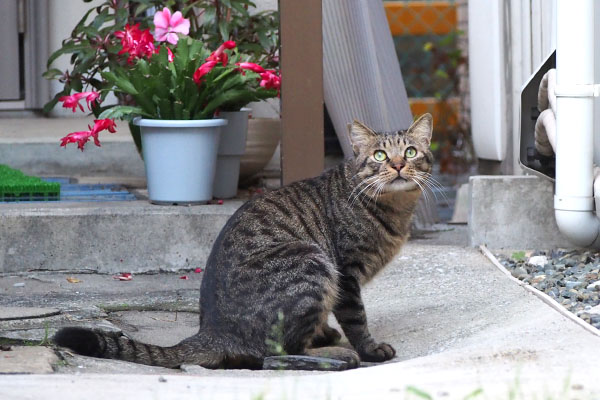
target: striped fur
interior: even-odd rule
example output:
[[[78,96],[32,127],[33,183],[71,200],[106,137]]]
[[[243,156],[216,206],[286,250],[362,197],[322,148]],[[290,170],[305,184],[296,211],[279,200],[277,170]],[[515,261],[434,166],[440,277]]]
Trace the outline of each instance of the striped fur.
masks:
[[[356,159],[325,172],[318,177],[294,183],[250,200],[232,216],[217,238],[208,260],[201,288],[199,333],[172,347],[166,348],[139,343],[125,337],[81,328],[65,328],[56,334],[56,343],[90,356],[121,359],[145,364],[172,367],[192,363],[211,368],[261,368],[263,358],[277,351],[269,343],[279,342],[286,354],[319,354],[318,346],[328,346],[339,340],[340,334],[327,325],[327,317],[332,311],[357,353],[333,347],[323,347],[322,354],[342,354],[345,359],[373,361],[384,361],[393,357],[396,351],[388,344],[376,342],[370,335],[360,292],[361,285],[373,278],[398,252],[408,237],[412,215],[433,161],[428,148],[432,129],[431,116],[426,113],[405,132],[376,133],[359,122],[353,124],[351,134]],[[377,160],[373,154],[383,150],[387,156],[386,161]],[[407,157],[409,146],[416,150],[416,156]]]

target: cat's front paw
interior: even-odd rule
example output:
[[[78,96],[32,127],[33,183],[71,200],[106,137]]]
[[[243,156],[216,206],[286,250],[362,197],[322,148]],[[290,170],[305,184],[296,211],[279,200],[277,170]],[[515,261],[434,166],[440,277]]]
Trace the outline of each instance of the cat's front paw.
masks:
[[[358,351],[362,361],[373,362],[381,362],[386,361],[391,359],[395,356],[396,352],[394,348],[390,345],[386,343],[379,343],[371,342],[360,348]]]

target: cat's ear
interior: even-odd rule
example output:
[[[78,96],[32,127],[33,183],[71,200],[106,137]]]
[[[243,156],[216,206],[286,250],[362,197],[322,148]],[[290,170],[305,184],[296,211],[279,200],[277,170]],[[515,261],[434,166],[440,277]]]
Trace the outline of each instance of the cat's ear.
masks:
[[[350,139],[355,156],[360,152],[360,149],[371,144],[377,137],[376,132],[369,128],[364,124],[356,120],[349,126],[349,133]]]
[[[433,119],[431,114],[427,113],[419,117],[410,127],[407,132],[407,135],[412,137],[416,140],[426,144],[428,147],[430,144],[432,134],[433,124]]]

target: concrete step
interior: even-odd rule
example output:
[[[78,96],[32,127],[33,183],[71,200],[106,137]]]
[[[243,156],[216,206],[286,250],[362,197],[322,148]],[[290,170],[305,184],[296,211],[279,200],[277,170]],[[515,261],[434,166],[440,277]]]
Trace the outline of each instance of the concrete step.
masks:
[[[31,270],[70,271],[93,271],[103,273],[171,271],[204,267],[214,241],[228,219],[244,201],[237,199],[218,204],[193,206],[156,206],[142,200],[118,202],[76,203],[61,202],[53,203],[9,203],[0,205],[0,273],[24,272]]]
[[[145,174],[143,161],[137,152],[126,123],[117,120],[117,132],[113,134],[105,131],[100,134],[101,148],[89,142],[82,153],[75,144],[70,144],[65,148],[60,147],[60,138],[72,132],[86,130],[88,125],[93,125],[93,117],[79,118],[0,118],[0,162],[32,175],[43,176],[67,176],[71,177],[88,176],[115,176],[144,178]]]

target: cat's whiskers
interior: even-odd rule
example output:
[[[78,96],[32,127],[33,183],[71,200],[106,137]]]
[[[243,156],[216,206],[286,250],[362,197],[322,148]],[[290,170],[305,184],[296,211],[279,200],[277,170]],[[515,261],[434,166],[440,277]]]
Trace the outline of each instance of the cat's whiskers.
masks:
[[[415,176],[411,176],[410,178],[420,189],[426,203],[429,203],[429,196],[426,189],[423,186]]]
[[[371,183],[377,179],[377,176],[372,176],[367,178],[363,178],[353,189],[348,197],[347,201],[349,202],[353,195],[355,191],[360,189],[362,185],[367,185]],[[358,175],[356,173],[355,177]]]
[[[430,184],[431,188],[434,188],[438,190],[443,197],[446,202],[447,203],[448,203],[448,199],[446,195],[445,194],[445,189],[443,185],[433,177],[431,173],[419,171],[417,171],[422,178],[427,182]]]
[[[371,200],[374,200],[375,205],[377,201],[378,191],[382,189],[381,188],[387,184],[387,181],[383,180],[384,179],[380,179],[376,182],[377,184],[378,185],[374,188],[373,193],[370,197],[369,195],[369,199],[366,206],[368,207],[370,204]]]
[[[383,189],[387,183],[388,182],[382,182],[376,189],[375,194],[375,198],[374,202],[377,203],[377,201],[380,195],[382,194],[383,190]]]
[[[415,180],[419,180],[428,190],[434,197],[437,202],[438,198],[437,192],[439,193],[444,201],[449,207],[449,201],[445,193],[444,194],[444,189],[442,185],[430,176],[431,175],[423,172],[417,171],[413,177]]]
[[[351,206],[355,203],[356,199],[360,199],[362,203],[362,198],[360,198],[361,194],[378,183],[380,180],[380,176],[376,175],[365,179],[359,183],[355,189],[356,189],[362,185],[365,184],[367,185],[359,191],[354,197],[350,203],[350,197],[349,197],[348,201],[349,201]],[[371,182],[367,182],[371,180],[374,180]],[[366,192],[364,196],[367,196]],[[352,192],[351,194],[350,196],[352,196]]]

